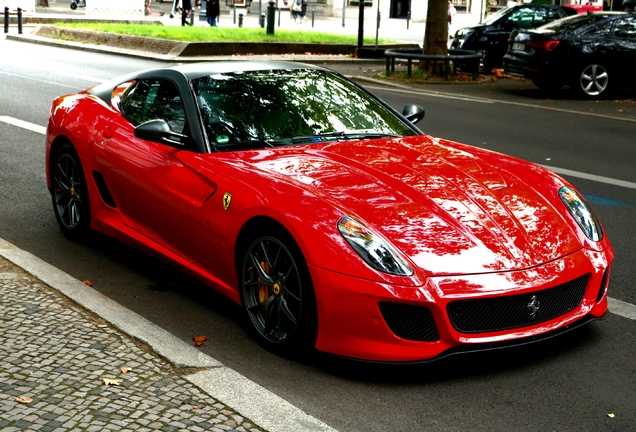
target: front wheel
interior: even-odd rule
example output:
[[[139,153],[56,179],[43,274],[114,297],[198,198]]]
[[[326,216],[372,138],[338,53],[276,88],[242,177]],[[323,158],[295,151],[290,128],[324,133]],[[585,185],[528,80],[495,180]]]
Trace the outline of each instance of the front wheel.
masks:
[[[58,149],[52,161],[52,188],[51,192],[54,211],[57,221],[63,233],[69,238],[76,241],[84,239],[90,228],[90,209],[86,179],[79,156],[73,147],[68,144],[64,144]]]
[[[71,10],[76,10],[77,8],[77,4],[75,2],[71,2],[70,6]]]
[[[581,68],[574,84],[574,89],[583,96],[589,98],[597,98],[607,93],[609,82],[609,75],[606,68],[599,64],[594,63]]]
[[[303,353],[314,346],[317,326],[316,301],[309,271],[299,248],[290,236],[277,231],[277,233],[256,238],[251,244],[245,253],[241,270],[240,286],[242,302],[246,313],[260,343],[274,352],[290,354]]]

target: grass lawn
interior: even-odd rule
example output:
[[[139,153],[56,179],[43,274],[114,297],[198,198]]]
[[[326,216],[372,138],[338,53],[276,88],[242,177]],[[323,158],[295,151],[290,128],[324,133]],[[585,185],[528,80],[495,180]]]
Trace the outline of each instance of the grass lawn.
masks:
[[[226,28],[220,27],[216,28],[196,26],[191,27],[167,26],[152,24],[85,23],[55,23],[59,26],[130,35],[193,42],[286,42],[305,43],[342,44],[357,45],[357,36],[351,36],[320,32],[296,30],[281,30],[275,29],[275,35],[267,35],[265,28]],[[364,38],[364,44],[375,44],[375,38]],[[394,43],[394,41],[379,39],[380,44]]]

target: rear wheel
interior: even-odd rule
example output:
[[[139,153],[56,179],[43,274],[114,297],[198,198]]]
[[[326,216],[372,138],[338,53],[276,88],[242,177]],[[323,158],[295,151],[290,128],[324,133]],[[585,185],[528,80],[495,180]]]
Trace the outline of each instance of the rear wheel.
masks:
[[[52,186],[51,195],[56,219],[63,233],[69,238],[77,241],[85,238],[90,229],[90,210],[86,180],[79,156],[73,147],[69,144],[64,144],[58,150],[52,160]]]
[[[607,93],[609,82],[609,75],[606,68],[599,64],[594,63],[580,68],[580,72],[576,78],[576,82],[574,84],[574,89],[580,94],[588,98],[598,98]]]
[[[272,235],[258,237],[251,243],[244,256],[241,272],[240,287],[243,306],[259,342],[267,348],[275,352],[288,354],[303,353],[314,346],[316,337],[317,323],[315,295],[307,266],[300,250],[291,237],[277,229]]]

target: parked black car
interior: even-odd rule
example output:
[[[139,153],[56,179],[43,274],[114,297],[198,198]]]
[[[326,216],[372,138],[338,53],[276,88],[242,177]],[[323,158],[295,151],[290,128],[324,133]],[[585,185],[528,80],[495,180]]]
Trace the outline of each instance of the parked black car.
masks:
[[[502,59],[507,49],[508,39],[512,30],[520,28],[525,29],[535,28],[561,18],[576,14],[575,10],[567,7],[543,4],[521,4],[500,10],[486,19],[483,24],[457,30],[450,48],[483,51],[484,57],[483,63],[484,71],[488,72],[494,68],[501,67]]]
[[[556,90],[567,84],[584,97],[595,98],[606,95],[609,89],[633,88],[636,84],[636,76],[633,71],[636,66],[636,14],[617,12],[602,12],[575,16],[548,24],[538,29],[527,31],[520,30],[512,32],[508,52],[504,58],[504,73],[529,78],[537,87],[547,90]]]

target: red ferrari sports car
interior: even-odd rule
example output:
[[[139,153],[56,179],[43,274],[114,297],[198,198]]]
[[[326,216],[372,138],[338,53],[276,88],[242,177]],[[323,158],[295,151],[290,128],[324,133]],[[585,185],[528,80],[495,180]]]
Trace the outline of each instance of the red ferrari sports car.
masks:
[[[142,249],[187,272],[242,305],[256,339],[271,350],[297,351],[309,348],[350,358],[384,362],[422,362],[452,353],[519,344],[550,337],[603,316],[607,310],[606,294],[614,252],[601,226],[581,194],[565,180],[543,168],[512,157],[426,135],[414,125],[425,116],[422,107],[407,104],[402,114],[343,76],[321,67],[289,62],[221,62],[184,65],[134,73],[53,101],[47,131],[46,170],[55,215],[64,235],[77,240],[95,230]]]

